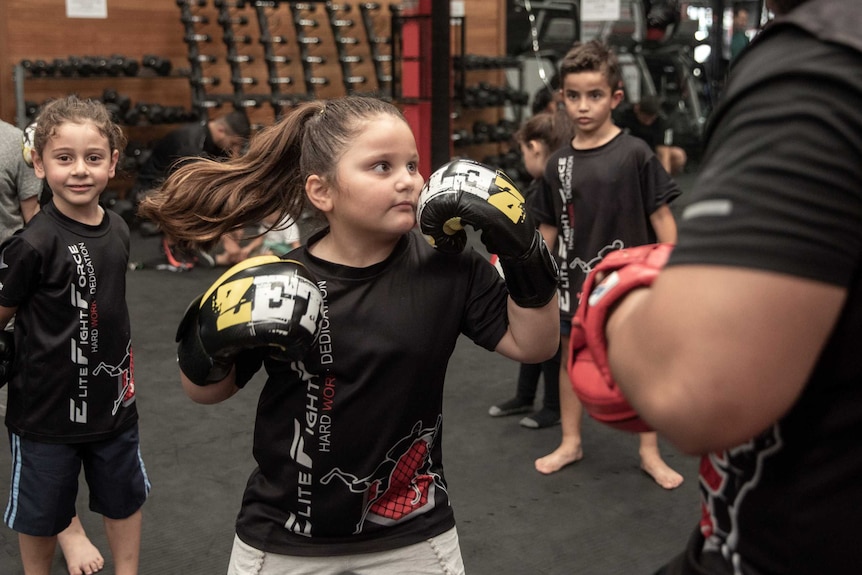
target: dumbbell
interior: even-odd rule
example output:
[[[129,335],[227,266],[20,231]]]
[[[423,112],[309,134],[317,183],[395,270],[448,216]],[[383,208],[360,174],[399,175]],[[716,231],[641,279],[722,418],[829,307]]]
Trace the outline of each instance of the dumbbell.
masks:
[[[229,30],[224,32],[223,36],[223,40],[228,46],[238,44],[250,44],[252,40],[251,36],[243,34],[235,34],[233,31]]]
[[[266,81],[270,86],[283,85],[289,85],[293,84],[293,79],[290,77],[271,77]]]
[[[266,55],[265,58],[266,62],[276,64],[288,64],[292,61],[288,56],[278,55]]]
[[[165,76],[169,75],[172,68],[172,64],[170,60],[156,55],[149,54],[142,57],[142,65],[146,68],[152,69],[160,76]]]
[[[246,96],[235,97],[233,100],[234,107],[239,109],[248,108],[260,108],[264,103],[269,101],[269,96]]]
[[[205,15],[187,14],[183,14],[180,19],[183,24],[200,24],[205,25],[209,23],[209,17]]]
[[[243,64],[250,63],[254,61],[254,57],[252,55],[240,54],[234,54],[232,55],[228,55],[227,60],[229,63],[236,64]]]
[[[478,119],[473,125],[473,141],[478,144],[490,141],[493,128],[489,123]]]
[[[221,14],[217,19],[218,24],[224,27],[226,26],[237,25],[241,26],[248,25],[249,21],[246,16],[232,16],[229,14]]]
[[[68,59],[69,64],[77,75],[84,77],[92,76],[95,72],[95,65],[93,59],[88,56],[81,57],[71,56]]]
[[[53,61],[54,69],[62,76],[66,77],[70,77],[74,75],[75,71],[73,66],[65,59],[55,58]]]
[[[129,96],[118,93],[115,89],[109,88],[104,88],[101,98],[101,101],[107,104],[115,105],[121,114],[124,115],[131,108],[131,100]]]
[[[212,38],[209,34],[195,33],[189,33],[183,36],[183,41],[189,44],[204,43],[208,43],[212,42]]]
[[[244,77],[237,75],[232,75],[231,80],[231,84],[235,86],[248,85],[257,85],[258,81],[255,77]]]
[[[188,57],[190,63],[211,64],[217,62],[217,57],[213,55],[205,54],[199,54]]]
[[[220,85],[221,79],[216,76],[208,77],[196,76],[192,76],[189,81],[194,86],[212,86],[214,87]]]
[[[285,44],[289,41],[285,36],[264,34],[260,36],[259,42],[264,45],[275,44]]]
[[[461,147],[470,145],[473,143],[473,139],[469,132],[463,129],[459,129],[452,134],[451,138],[455,147]]]
[[[39,59],[37,60],[28,60],[26,59],[21,61],[21,66],[33,76],[48,76],[53,75],[56,68],[53,64],[49,64],[47,61]]]

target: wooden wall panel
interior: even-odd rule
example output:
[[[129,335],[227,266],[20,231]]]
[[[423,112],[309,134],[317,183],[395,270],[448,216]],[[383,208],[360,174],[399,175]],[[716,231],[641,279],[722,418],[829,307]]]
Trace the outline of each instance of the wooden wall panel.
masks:
[[[119,54],[140,60],[146,53],[168,58],[175,69],[189,69],[188,46],[183,40],[185,30],[176,0],[108,0],[108,19],[70,19],[65,16],[65,0],[0,0],[0,119],[16,123],[16,103],[13,73],[15,65],[24,59],[50,61],[71,56],[107,56]],[[87,96],[100,96],[104,88],[112,88],[131,98],[133,103],[143,102],[191,107],[191,90],[185,78],[164,79],[147,72],[136,78],[111,77],[28,79],[25,83],[25,98],[38,104],[48,98],[71,93]],[[467,28],[466,53],[494,56],[505,52],[505,0],[464,0]],[[329,29],[323,2],[312,2],[320,27],[316,32],[322,39],[321,45],[311,47],[311,53],[326,56],[328,62],[316,69],[316,74],[330,78],[330,85],[318,87],[315,94],[319,97],[338,96],[344,94],[334,41]],[[245,88],[247,93],[264,94],[269,92],[262,62],[263,49],[257,41],[257,28],[252,7],[233,9],[249,16],[256,41],[240,48],[240,52],[254,55],[257,63],[245,65],[244,73],[262,78],[264,83]],[[201,45],[201,52],[212,51],[220,56],[219,63],[204,68],[205,74],[220,76],[221,86],[208,92],[231,93],[230,73],[224,59],[226,51],[218,25],[210,24],[214,41],[211,45]],[[374,78],[374,71],[367,56],[369,50],[364,30],[360,24],[359,1],[350,0],[353,10],[351,16],[358,24],[350,33],[362,39],[358,45],[350,48],[352,52],[366,57],[364,63],[355,65],[354,74]],[[295,61],[284,73],[294,78],[294,85],[284,91],[305,94],[301,73],[296,66],[297,47],[291,43],[282,48]],[[254,123],[269,124],[274,118],[271,107],[265,106],[257,110],[249,110]],[[377,26],[389,35],[389,2],[383,2],[377,17]],[[276,34],[281,24],[285,36],[295,38],[291,21],[278,22],[276,17],[270,21]],[[495,83],[502,81],[502,73],[488,70],[475,78]],[[493,123],[499,116],[499,110],[488,110],[472,114]],[[193,8],[197,12],[203,10],[216,14],[213,0],[207,0],[205,8]],[[376,83],[370,82],[366,87],[356,87],[359,92],[378,89]]]
[[[175,69],[188,68],[188,46],[183,40],[185,29],[180,20],[180,10],[175,0],[108,0],[108,19],[66,19],[65,0],[1,0],[0,5],[0,118],[15,123],[15,88],[13,80],[14,66],[25,59],[50,61],[71,56],[107,56],[119,54],[140,60],[145,54],[153,54],[170,59]],[[191,104],[191,93],[186,82],[155,79],[117,80],[110,78],[28,80],[25,85],[25,98],[40,102],[46,98],[67,93],[98,94],[106,86],[115,84],[136,101],[155,102],[168,105]],[[314,33],[322,38],[321,45],[310,47],[310,53],[325,56],[327,61],[315,70],[315,74],[332,79],[331,83],[315,90],[318,97],[332,97],[345,93],[335,47],[323,2],[310,2],[314,7],[313,17],[321,23]],[[362,41],[348,49],[348,53],[366,56],[363,63],[354,66],[352,73],[369,77],[369,85],[357,86],[356,92],[373,91],[377,89],[367,41],[356,1],[350,1],[352,18],[356,23],[349,33]],[[218,54],[222,64],[208,71],[223,78],[217,92],[231,92],[230,74],[224,61],[226,50],[218,24],[211,24],[214,40],[211,44],[201,46],[201,52]],[[265,80],[264,65],[259,61],[264,51],[257,41],[257,25],[252,7],[231,10],[249,16],[255,42],[240,48],[240,52],[257,55],[259,63],[247,69]],[[291,90],[304,93],[304,86],[297,62],[295,46],[285,45],[285,53],[294,56],[294,63],[288,72],[297,83]],[[375,13],[375,25],[388,34],[390,12],[388,3],[382,3],[381,9]],[[281,23],[285,36],[295,38],[292,22],[286,18]],[[194,12],[218,13],[211,0],[202,8],[194,8]],[[245,90],[252,93],[269,93],[265,83]],[[271,25],[278,31],[279,18],[272,18]],[[263,114],[261,120],[272,120]]]

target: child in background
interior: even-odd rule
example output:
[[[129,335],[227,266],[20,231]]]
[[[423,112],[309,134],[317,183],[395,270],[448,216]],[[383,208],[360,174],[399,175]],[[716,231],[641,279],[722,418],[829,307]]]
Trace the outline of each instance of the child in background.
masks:
[[[274,213],[264,218],[260,227],[260,231],[263,235],[263,241],[261,249],[261,254],[270,254],[278,256],[282,256],[293,249],[300,246],[301,237],[299,227],[292,218],[288,217],[281,220],[278,219],[278,214]]]
[[[12,446],[13,486],[3,520],[18,533],[22,562],[27,575],[47,575],[50,571],[58,534],[73,522],[79,474],[83,465],[90,491],[90,509],[102,515],[117,575],[137,574],[141,531],[141,508],[151,488],[140,455],[129,315],[125,299],[126,274],[129,252],[129,229],[120,216],[99,206],[99,198],[114,173],[125,138],[102,103],[70,96],[46,104],[37,119],[33,154],[34,172],[50,186],[54,198],[35,215],[25,229],[0,245],[0,325],[5,326],[15,314],[15,346],[19,355],[12,367],[6,421]]]
[[[532,429],[544,428],[559,424],[560,420],[559,385],[560,363],[560,351],[552,358],[539,364],[520,364],[515,397],[499,404],[494,405],[488,410],[491,417],[499,417],[532,412],[540,376],[544,376],[544,389],[543,404],[541,409],[521,419],[519,425]],[[541,111],[525,121],[514,135],[515,141],[519,144],[526,170],[534,178],[524,193],[528,212],[533,212],[532,208],[548,159],[552,152],[571,139],[571,124],[563,112]]]
[[[562,342],[560,393],[562,438],[560,446],[550,454],[537,460],[535,469],[544,474],[552,473],[583,458],[581,434],[582,407],[572,388],[566,369],[571,320],[577,308],[580,289],[589,271],[612,250],[657,242],[675,242],[676,225],[668,204],[680,194],[679,188],[644,141],[624,133],[613,123],[612,112],[623,98],[620,67],[614,53],[600,41],[592,41],[571,49],[559,66],[565,110],[575,126],[575,135],[571,142],[554,153],[548,161],[544,179],[545,188],[537,197],[534,210],[547,245],[556,245],[560,277],[560,315]],[[682,483],[683,477],[668,466],[661,457],[656,433],[641,433],[639,453],[642,469],[664,488],[673,489]]]

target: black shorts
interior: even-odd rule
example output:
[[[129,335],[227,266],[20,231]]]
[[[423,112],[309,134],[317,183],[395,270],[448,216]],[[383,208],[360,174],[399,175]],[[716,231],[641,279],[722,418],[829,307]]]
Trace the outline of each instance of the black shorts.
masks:
[[[140,452],[138,428],[136,424],[116,437],[100,442],[65,444],[54,444],[28,440],[10,432],[10,441],[12,453],[12,472],[9,501],[4,516],[5,525],[18,532],[35,536],[54,536],[67,527],[76,513],[75,503],[78,490],[78,479],[82,466],[90,492],[89,509],[111,519],[123,519],[132,515],[144,504],[150,490],[150,484]]]

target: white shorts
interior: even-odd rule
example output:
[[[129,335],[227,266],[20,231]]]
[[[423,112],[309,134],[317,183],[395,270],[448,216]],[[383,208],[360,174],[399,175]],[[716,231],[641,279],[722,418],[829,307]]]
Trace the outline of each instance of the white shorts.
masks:
[[[465,575],[456,528],[453,528],[440,535],[410,546],[381,552],[325,557],[290,556],[263,552],[248,545],[235,536],[227,575],[403,575],[407,573],[414,575]]]

